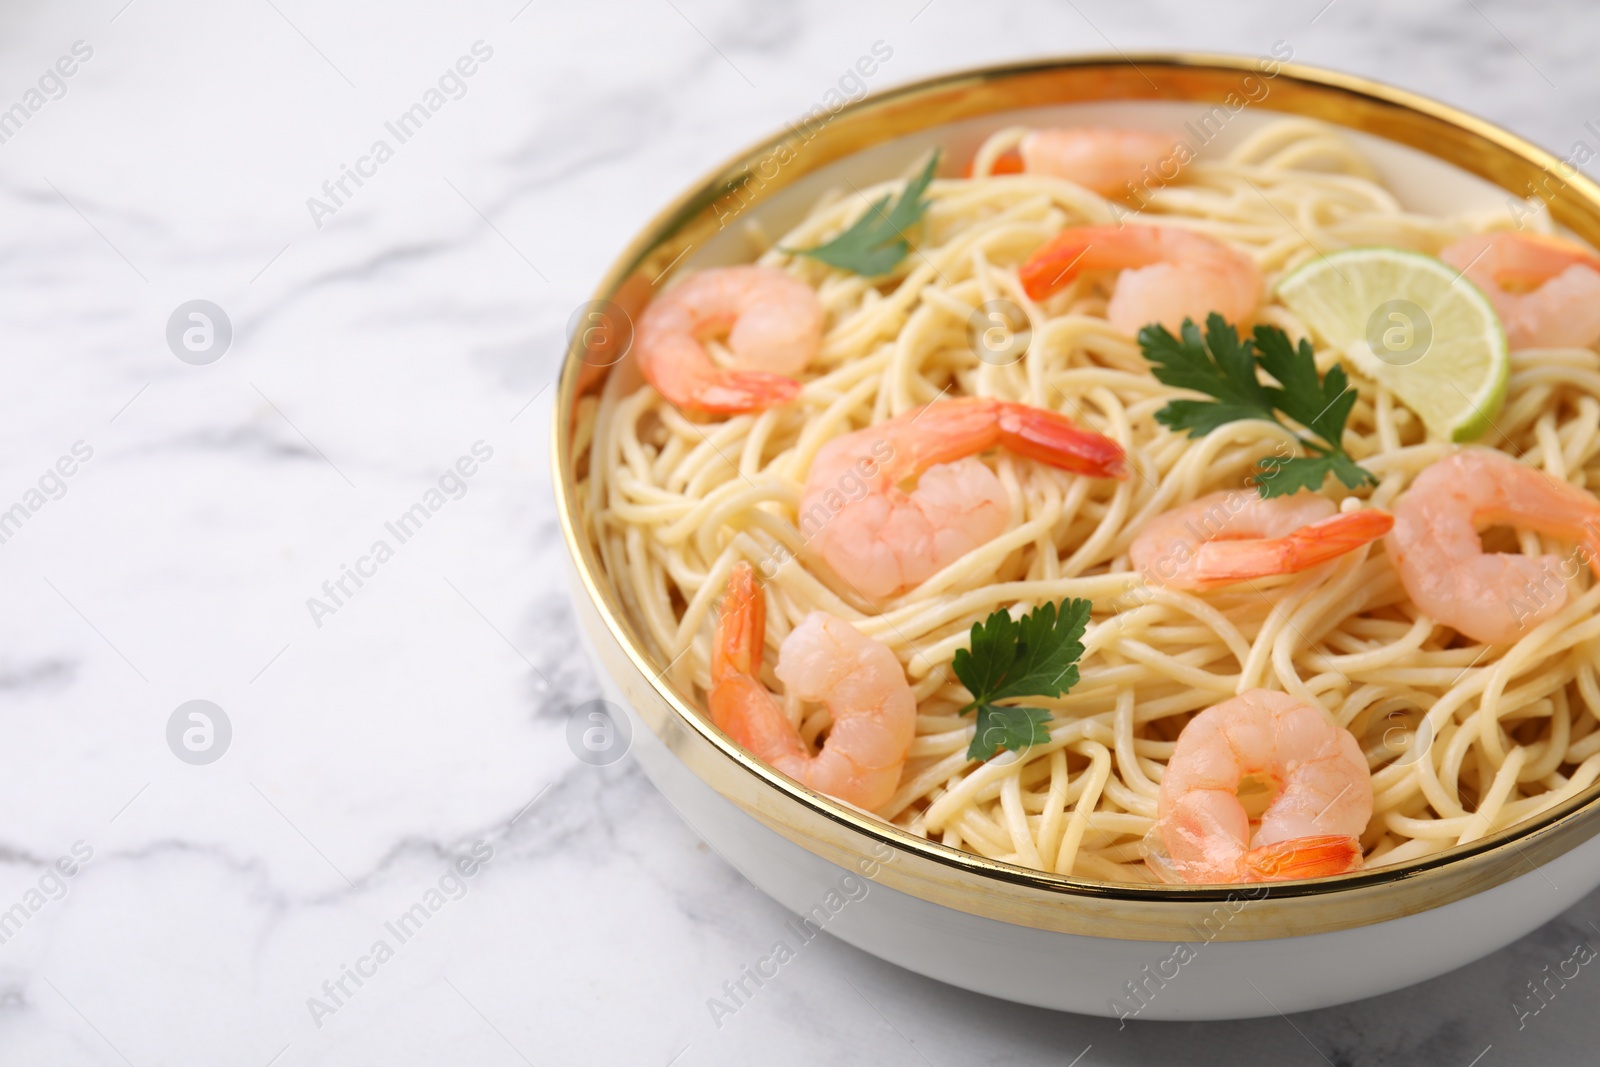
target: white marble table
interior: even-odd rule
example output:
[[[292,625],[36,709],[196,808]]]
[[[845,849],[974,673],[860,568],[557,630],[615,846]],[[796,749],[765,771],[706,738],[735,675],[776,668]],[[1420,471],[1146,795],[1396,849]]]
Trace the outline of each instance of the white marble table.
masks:
[[[1564,153],[1600,115],[1599,12],[1575,0],[1538,10],[1498,0],[1398,5],[1352,0],[1226,5],[1020,2],[768,3],[724,0],[318,4],[303,0],[90,0],[5,4],[0,23],[0,120],[0,723],[0,1065],[681,1063],[1474,1064],[1594,1063],[1596,976],[1587,971],[1520,1029],[1513,1004],[1580,939],[1600,939],[1598,898],[1480,965],[1378,1001],[1295,1017],[1224,1025],[1118,1025],[1011,1006],[919,979],[823,937],[736,1016],[715,1027],[705,1004],[788,918],[693,838],[628,760],[600,769],[575,761],[563,738],[567,712],[596,691],[574,645],[546,474],[549,386],[566,320],[623,239],[709,163],[807,109],[877,40],[893,48],[875,88],[966,64],[1051,53],[1185,47],[1257,53],[1285,40],[1302,60],[1373,75],[1466,106]],[[232,323],[222,358],[191,366],[167,347],[168,316],[194,298],[215,302]],[[221,707],[233,734],[222,759],[192,765],[168,747],[168,719],[196,698]],[[402,138],[387,129],[433,89],[440,107]],[[388,529],[421,502],[406,538]]]

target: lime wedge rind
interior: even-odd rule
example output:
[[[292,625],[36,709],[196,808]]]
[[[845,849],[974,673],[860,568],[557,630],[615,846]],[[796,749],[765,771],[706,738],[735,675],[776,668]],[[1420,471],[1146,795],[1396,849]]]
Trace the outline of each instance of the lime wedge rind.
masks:
[[[1505,400],[1509,376],[1509,353],[1503,328],[1486,295],[1456,270],[1434,257],[1402,248],[1364,246],[1334,252],[1303,265],[1279,281],[1276,297],[1302,320],[1319,340],[1341,352],[1360,373],[1384,385],[1422,420],[1432,438],[1461,442],[1479,438],[1491,428]]]

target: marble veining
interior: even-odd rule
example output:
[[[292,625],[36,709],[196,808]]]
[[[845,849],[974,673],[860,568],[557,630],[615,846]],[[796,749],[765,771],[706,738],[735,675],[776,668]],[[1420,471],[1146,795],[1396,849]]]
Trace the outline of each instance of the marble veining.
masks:
[[[1258,54],[1285,40],[1300,60],[1375,76],[1483,114],[1565,155],[1600,115],[1600,70],[1590,60],[1600,15],[1576,0],[1534,7],[1497,0],[1126,5],[1106,2],[639,0],[570,5],[510,0],[461,5],[165,0],[34,1],[0,8],[0,110],[23,101],[27,121],[0,128],[0,509],[39,497],[0,543],[0,1064],[628,1064],[1397,1064],[1449,1066],[1594,1063],[1596,973],[1576,947],[1600,942],[1596,897],[1489,959],[1414,989],[1328,1011],[1225,1025],[1119,1025],[1004,1004],[915,977],[820,935],[731,1016],[707,1008],[790,920],[691,834],[627,759],[601,768],[576,761],[566,742],[567,713],[598,692],[574,638],[547,474],[550,386],[567,321],[617,248],[671,196],[711,164],[811,107],[876,40],[894,51],[870,84],[877,89],[959,66],[1063,52],[1190,48]],[[223,308],[233,336],[221,359],[191,365],[168,348],[168,317],[196,298]],[[199,698],[223,708],[233,735],[221,760],[189,763],[168,744],[173,709]],[[329,212],[325,185],[357,166],[396,117],[437,88],[450,98]],[[57,484],[47,473],[78,444],[93,453]],[[402,540],[387,526],[421,501],[428,516]],[[489,50],[459,92],[440,73]],[[469,476],[447,477],[479,445],[492,453]],[[1576,968],[1578,974],[1536,999],[1529,984]]]

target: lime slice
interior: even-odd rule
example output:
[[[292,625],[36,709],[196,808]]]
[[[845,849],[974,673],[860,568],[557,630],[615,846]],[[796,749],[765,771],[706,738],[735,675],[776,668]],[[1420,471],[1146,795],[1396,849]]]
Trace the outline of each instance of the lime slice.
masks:
[[[1295,270],[1278,283],[1276,297],[1305,323],[1318,338],[1347,356],[1358,371],[1382,384],[1422,419],[1431,438],[1461,442],[1479,438],[1489,429],[1504,403],[1509,375],[1509,355],[1504,331],[1492,305],[1479,289],[1442,261],[1413,251],[1389,247],[1359,247],[1325,255]]]

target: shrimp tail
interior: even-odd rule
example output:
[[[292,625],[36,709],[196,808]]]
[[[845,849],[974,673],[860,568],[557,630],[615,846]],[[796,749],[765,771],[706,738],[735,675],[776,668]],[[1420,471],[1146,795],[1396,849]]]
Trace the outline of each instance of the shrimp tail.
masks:
[[[1044,299],[1063,289],[1073,281],[1083,268],[1079,265],[1091,249],[1094,238],[1091,231],[1095,228],[1081,227],[1065,230],[1040,248],[1019,268],[1019,278],[1028,297],[1035,301]]]
[[[1020,174],[1025,172],[1025,165],[1019,149],[1013,148],[1007,150],[996,157],[991,166],[989,177]],[[969,160],[963,172],[963,177],[969,179],[974,178],[975,158]]]
[[[756,677],[760,673],[765,635],[765,599],[756,584],[753,569],[746,561],[734,566],[729,578],[712,648],[711,669],[713,683],[717,685],[734,676]]]
[[[1321,835],[1284,840],[1249,850],[1243,857],[1244,880],[1256,882],[1317,878],[1341,874],[1360,868],[1364,854],[1356,837],[1336,835]]]
[[[783,375],[754,371],[718,371],[686,390],[661,390],[679,409],[714,414],[739,414],[762,411],[789,403],[800,393],[802,383]]]
[[[713,686],[708,695],[708,704],[713,723],[739,745],[757,757],[775,765],[806,755],[803,742],[778,703],[759,678],[735,675]]]
[[[1502,238],[1522,245],[1530,251],[1519,257],[1508,256],[1495,272],[1495,280],[1502,286],[1513,291],[1524,291],[1536,288],[1571,265],[1580,264],[1600,272],[1600,259],[1590,250],[1571,241],[1552,235],[1519,232]]]
[[[1098,433],[1082,429],[1057,412],[1020,403],[1002,402],[998,414],[999,442],[1012,452],[1075,473],[1098,477],[1126,479],[1129,474],[1123,449],[1115,441]]]
[[[731,572],[713,641],[711,669],[713,683],[707,698],[713,722],[737,743],[760,758],[772,762],[801,756],[805,749],[796,731],[759,677],[765,638],[765,601],[749,564],[741,561]]]
[[[1253,578],[1300,572],[1337,558],[1384,536],[1393,526],[1393,515],[1378,509],[1364,509],[1336,515],[1300,528],[1280,538],[1255,540],[1213,540],[1200,547],[1193,570],[1197,588],[1210,588]]]
[[[1383,510],[1368,508],[1337,515],[1295,531],[1283,540],[1284,559],[1280,573],[1296,573],[1343,555],[1386,535],[1394,525],[1393,515]]]

